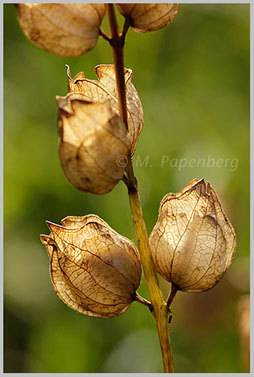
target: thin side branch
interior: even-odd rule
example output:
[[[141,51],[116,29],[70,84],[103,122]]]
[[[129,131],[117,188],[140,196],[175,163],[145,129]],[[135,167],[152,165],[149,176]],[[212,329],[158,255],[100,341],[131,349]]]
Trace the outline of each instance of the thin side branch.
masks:
[[[125,20],[123,28],[121,35],[121,38],[124,45],[125,41],[126,35],[129,29],[130,25],[130,20],[129,18],[125,18]]]
[[[101,27],[99,30],[99,35],[100,35],[106,40],[110,43],[111,43],[111,39],[105,32]]]
[[[144,298],[142,297],[137,293],[136,294],[135,300],[140,303],[147,306],[148,307],[151,312],[153,309],[151,302],[150,302]]]
[[[170,310],[170,306],[178,290],[177,286],[173,283],[172,282],[171,289],[170,293],[167,299],[167,308],[169,312]]]

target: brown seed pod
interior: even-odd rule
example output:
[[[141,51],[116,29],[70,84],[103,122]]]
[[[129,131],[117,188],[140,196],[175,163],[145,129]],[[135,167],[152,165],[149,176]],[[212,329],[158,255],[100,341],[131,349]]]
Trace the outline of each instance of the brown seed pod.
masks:
[[[59,110],[58,122],[58,126],[60,137],[59,151],[61,163],[65,174],[67,178],[73,186],[80,190],[96,194],[105,194],[112,190],[123,176],[127,164],[130,148],[130,143],[125,125],[118,115],[113,112],[108,102],[90,102],[83,94],[71,93],[65,97],[57,97]]]
[[[128,3],[124,4],[116,4],[119,12],[129,20],[131,26],[136,32],[141,33],[159,30],[171,22],[177,14],[178,10],[180,4],[143,4],[141,3],[137,4],[133,4]]]
[[[223,211],[221,204],[213,188],[203,180],[194,179],[182,190],[176,194],[170,193],[163,198],[160,207],[158,220],[149,238],[152,256],[154,264],[158,272],[167,280],[173,283],[179,290],[193,292],[205,291],[211,288],[221,279],[231,263],[235,251],[236,243],[235,232],[230,222]]]
[[[74,57],[81,55],[92,49],[96,44],[99,34],[99,28],[106,10],[106,4],[77,4],[61,3],[57,4],[35,3],[27,3],[23,4],[17,4],[18,16],[19,22],[27,38],[37,46],[47,51],[57,55]]]
[[[85,79],[83,71],[79,73],[72,79],[70,75],[70,70],[67,65],[68,85],[69,92],[79,93],[83,94],[92,101],[101,102],[107,100],[110,104],[113,111],[119,115],[119,110],[118,97],[114,65],[99,65],[95,67],[95,72],[99,80],[93,80]],[[131,156],[133,158],[139,136],[142,130],[144,119],[142,106],[136,90],[132,83],[132,71],[125,68],[125,77],[127,102],[128,120],[128,134],[131,144]]]
[[[136,296],[136,291],[139,286],[141,277],[141,263],[136,247],[131,241],[116,232],[105,222],[94,214],[82,217],[68,217],[62,220],[62,226],[47,222],[51,232],[50,236],[41,235],[41,241],[45,245],[50,258],[50,274],[56,292],[63,301],[71,308],[83,314],[97,317],[110,318],[121,314],[126,311]]]

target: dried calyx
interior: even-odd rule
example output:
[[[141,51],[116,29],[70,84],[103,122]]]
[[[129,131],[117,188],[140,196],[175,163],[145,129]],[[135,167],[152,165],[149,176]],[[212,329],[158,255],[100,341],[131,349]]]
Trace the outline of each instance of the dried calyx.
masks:
[[[20,26],[28,39],[37,46],[45,50],[54,54],[69,57],[75,57],[86,53],[94,47],[100,33],[100,26],[106,11],[106,4],[100,3],[85,3],[81,4],[61,3],[52,4],[40,3],[24,3],[22,4],[16,4]],[[122,4],[120,3],[115,5],[121,14],[128,19],[128,21],[135,31],[141,33],[151,31],[155,31],[162,28],[171,22],[177,13],[180,4]]]
[[[87,101],[85,96],[72,93],[63,98],[58,98],[59,113],[58,120],[58,125],[60,136],[59,152],[61,163],[65,174],[67,178],[77,189],[95,194],[104,194],[112,190],[114,187],[124,175],[125,167],[118,163],[119,157],[128,159],[130,147],[130,142],[127,136],[127,131],[123,122],[119,116],[113,112],[108,101],[103,103]]]
[[[105,222],[94,214],[82,217],[68,217],[62,220],[62,226],[47,222],[51,232],[50,236],[41,235],[41,240],[45,245],[50,258],[50,274],[56,292],[67,305],[78,312],[91,316],[107,318],[119,315],[126,311],[130,305],[136,298],[136,291],[139,286],[141,277],[141,263],[136,247],[131,241],[116,232]]]
[[[160,29],[164,27],[172,21],[176,15],[180,4],[169,3],[167,4],[148,4],[116,4],[117,7],[120,13],[128,19],[131,26],[136,32],[141,33],[155,31]]]
[[[96,73],[99,80],[86,80],[83,73],[79,73],[74,79],[71,78],[69,67],[67,72],[69,93],[66,97],[57,97],[59,110],[58,123],[60,138],[59,152],[62,166],[67,179],[79,190],[95,194],[105,194],[112,190],[117,183],[123,178],[128,159],[133,157],[139,136],[143,126],[143,110],[136,91],[131,81],[132,71],[125,69],[128,113],[128,130],[119,116],[117,92],[115,77],[115,69],[113,65],[101,65],[96,67]]]
[[[18,16],[19,22],[27,38],[37,46],[51,53],[63,56],[68,56],[72,57],[81,55],[92,49],[96,44],[99,34],[99,28],[106,10],[106,4],[77,4],[63,3],[55,4],[33,3],[25,3],[23,4],[17,4]]]
[[[70,74],[70,70],[67,65],[68,85],[69,93],[81,93],[94,102],[103,102],[107,100],[111,106],[112,110],[119,115],[119,108],[117,86],[116,82],[115,67],[114,65],[99,65],[95,67],[95,73],[99,80],[90,80],[85,78],[83,72],[78,73],[72,80]],[[133,157],[135,151],[139,136],[143,128],[144,119],[142,105],[138,95],[137,91],[132,83],[132,71],[125,68],[124,75],[125,79],[128,120],[128,134],[131,144],[131,156]]]
[[[196,179],[192,181],[182,190],[176,194],[171,193],[165,196],[160,205],[159,215],[158,220],[149,238],[151,252],[154,264],[158,272],[167,280],[173,283],[178,290],[193,292],[205,291],[213,287],[221,279],[231,263],[235,251],[236,243],[235,232],[230,222],[223,211],[221,204],[214,190],[208,182],[207,185],[203,179],[198,181]]]

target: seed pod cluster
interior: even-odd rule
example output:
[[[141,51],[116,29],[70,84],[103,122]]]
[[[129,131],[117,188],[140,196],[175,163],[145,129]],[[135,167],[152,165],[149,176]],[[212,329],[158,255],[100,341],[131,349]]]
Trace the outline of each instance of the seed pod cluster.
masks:
[[[230,222],[223,211],[221,204],[214,190],[208,182],[207,185],[203,179],[199,181],[195,179],[188,184],[185,188],[176,194],[171,193],[165,196],[160,205],[159,215],[158,220],[149,238],[151,252],[154,264],[158,272],[167,280],[173,283],[179,290],[191,292],[205,291],[211,288],[221,279],[231,263],[235,251],[236,241],[234,230]]]
[[[80,4],[62,3],[51,4],[41,3],[25,3],[23,4],[16,4],[20,26],[28,39],[37,46],[51,53],[63,56],[70,57],[78,56],[86,53],[94,47],[99,36],[100,26],[106,11],[106,4],[100,3],[95,3],[91,4],[87,3]],[[121,14],[129,20],[131,26],[136,32],[141,33],[159,30],[171,22],[177,13],[180,4],[122,4],[120,3],[115,5]]]
[[[82,217],[68,217],[62,220],[62,226],[47,222],[51,232],[50,236],[41,235],[41,240],[45,245],[50,258],[50,274],[56,292],[63,301],[71,308],[83,314],[91,316],[106,318],[117,316],[126,311],[136,296],[136,291],[139,286],[141,277],[141,264],[139,255],[133,243],[110,228],[106,222],[94,215],[90,215]]]

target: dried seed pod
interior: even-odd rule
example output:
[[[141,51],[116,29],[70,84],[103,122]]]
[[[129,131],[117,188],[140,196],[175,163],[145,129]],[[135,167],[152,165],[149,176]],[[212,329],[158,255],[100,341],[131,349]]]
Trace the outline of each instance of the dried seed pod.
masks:
[[[68,85],[69,92],[79,93],[83,94],[92,101],[96,101],[100,102],[108,100],[114,112],[119,115],[118,95],[117,90],[115,73],[115,69],[114,65],[99,65],[95,67],[95,72],[98,78],[98,81],[85,79],[83,71],[79,73],[72,79],[70,75],[70,70],[67,65]],[[144,121],[142,105],[137,92],[132,83],[132,71],[125,68],[126,98],[127,96],[128,124],[128,133],[131,143],[131,156],[133,157],[135,151],[139,136],[142,130]]]
[[[99,28],[105,13],[106,8],[106,4],[74,4],[62,3],[56,4],[34,3],[27,3],[23,4],[17,4],[18,16],[21,27],[29,40],[39,47],[54,54],[72,57],[82,55],[94,47],[97,41],[99,34]]]
[[[130,149],[130,144],[125,125],[118,115],[113,112],[108,102],[101,103],[97,102],[91,102],[82,94],[71,93],[65,97],[58,97],[59,114],[58,119],[58,125],[60,136],[59,152],[62,166],[65,174],[70,183],[78,189],[84,191],[96,194],[105,194],[112,190],[123,176],[127,162]]]
[[[208,182],[207,185],[203,179],[199,181],[195,179],[188,184],[183,190],[176,194],[171,193],[165,196],[160,205],[159,215],[158,220],[151,234],[149,239],[153,261],[158,272],[167,280],[175,284],[177,288],[183,291],[195,292],[207,290],[211,288],[221,279],[231,263],[233,255],[235,251],[236,241],[234,230],[230,222],[223,211],[221,204],[214,190]]]
[[[62,220],[62,226],[47,222],[51,232],[50,236],[41,235],[41,240],[45,245],[50,258],[50,274],[56,292],[63,301],[71,308],[83,314],[97,317],[110,318],[121,314],[126,311],[136,296],[136,291],[139,286],[141,277],[141,263],[136,247],[131,241],[116,232],[105,222],[94,214],[82,217],[68,217]]]
[[[178,10],[180,4],[133,4],[128,3],[124,4],[116,4],[119,11],[123,16],[129,20],[131,26],[136,32],[141,33],[159,30],[171,22],[177,14]]]

